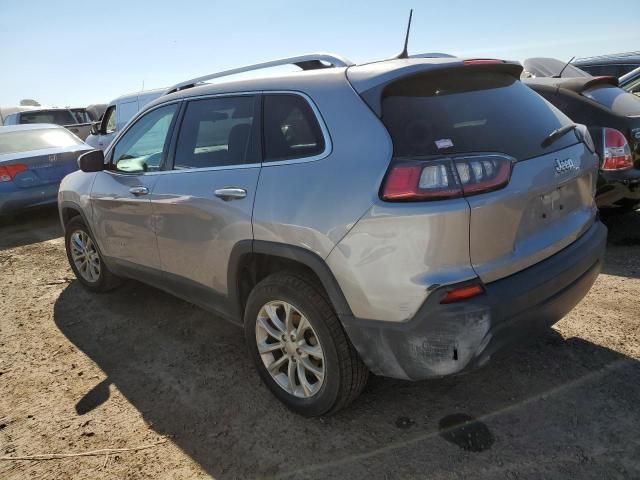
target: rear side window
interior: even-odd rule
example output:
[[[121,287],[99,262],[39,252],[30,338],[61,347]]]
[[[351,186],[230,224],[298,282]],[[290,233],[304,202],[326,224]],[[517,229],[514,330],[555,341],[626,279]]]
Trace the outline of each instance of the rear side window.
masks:
[[[241,97],[223,97],[189,102],[182,123],[178,139],[174,163],[174,169],[217,167],[243,164],[249,162],[259,162],[258,154],[254,139],[255,96],[243,96]]]
[[[325,143],[323,134],[315,114],[307,101],[299,95],[291,94],[270,94],[264,96],[263,111],[263,119],[264,161],[273,161],[311,157],[321,154],[325,148]]]
[[[0,133],[0,154],[16,153],[44,149],[60,147],[68,147],[82,144],[82,141],[72,134],[67,130],[63,128],[45,128],[43,129],[26,130]]]
[[[549,147],[543,148],[540,144],[552,131],[571,122],[564,114],[518,80],[507,74],[488,72],[466,72],[462,74],[444,73],[416,75],[391,84],[384,92],[382,103],[382,120],[392,137],[395,157],[407,157],[456,154],[478,152],[494,152],[507,154],[519,160],[523,160],[563,148],[577,143],[577,137],[571,134],[563,136]]]
[[[32,124],[45,123],[61,125],[70,125],[78,123],[70,111],[64,110],[52,110],[48,111],[22,112],[20,115],[20,124]]]
[[[582,95],[610,109],[615,113],[619,115],[630,116],[640,115],[640,98],[617,87],[611,86],[599,87],[601,86],[584,91]]]

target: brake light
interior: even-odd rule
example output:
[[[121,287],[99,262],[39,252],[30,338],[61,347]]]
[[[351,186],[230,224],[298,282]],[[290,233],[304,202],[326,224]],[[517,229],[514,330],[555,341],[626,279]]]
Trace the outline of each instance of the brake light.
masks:
[[[606,171],[628,169],[633,167],[633,161],[629,145],[624,135],[618,130],[610,128],[604,128],[604,148],[603,163],[601,169]]]
[[[444,298],[439,302],[442,304],[446,304],[464,300],[474,297],[483,293],[483,289],[481,285],[475,284],[449,290]]]
[[[493,64],[500,64],[504,63],[504,61],[495,59],[466,59],[468,60],[463,60],[463,64],[468,65],[474,65]]]
[[[392,166],[383,185],[381,196],[384,201],[409,201],[432,200],[451,198],[473,195],[499,189],[505,186],[510,178],[512,162],[510,158],[494,155],[481,155],[451,159],[407,162],[396,163]]]
[[[0,182],[6,182],[13,181],[17,174],[27,170],[26,165],[22,164],[12,164],[8,165],[0,166]]]

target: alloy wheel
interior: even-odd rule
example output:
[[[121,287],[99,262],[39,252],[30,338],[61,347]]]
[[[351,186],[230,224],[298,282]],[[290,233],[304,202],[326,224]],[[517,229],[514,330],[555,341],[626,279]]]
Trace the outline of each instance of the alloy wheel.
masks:
[[[318,336],[305,315],[292,305],[286,302],[277,300],[265,304],[260,310],[257,317],[255,331],[258,350],[265,367],[276,383],[283,389],[294,396],[302,398],[309,398],[316,394],[323,385],[325,373],[325,364],[323,351]]]
[[[100,277],[101,267],[100,262],[100,258],[94,243],[86,232],[79,230],[70,235],[70,249],[72,259],[77,270],[85,281],[95,283]]]

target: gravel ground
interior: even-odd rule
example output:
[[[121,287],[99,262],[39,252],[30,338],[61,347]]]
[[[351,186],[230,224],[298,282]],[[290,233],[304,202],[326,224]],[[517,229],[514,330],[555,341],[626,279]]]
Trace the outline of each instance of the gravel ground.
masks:
[[[334,479],[457,478],[516,479],[539,478],[640,478],[640,363],[640,212],[609,218],[610,233],[606,265],[592,290],[579,306],[545,335],[467,376],[415,383],[373,377],[362,396],[347,410],[329,418],[305,419],[288,412],[263,386],[248,359],[240,330],[190,304],[133,281],[110,294],[89,295],[74,278],[68,266],[55,210],[44,210],[19,217],[0,229],[0,478],[103,478],[217,478],[311,478]],[[56,453],[76,453],[107,449],[131,449],[149,448],[51,460],[11,460],[6,457]]]

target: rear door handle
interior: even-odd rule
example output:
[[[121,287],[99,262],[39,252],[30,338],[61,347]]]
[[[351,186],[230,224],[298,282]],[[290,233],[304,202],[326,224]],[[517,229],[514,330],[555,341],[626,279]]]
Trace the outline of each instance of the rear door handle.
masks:
[[[133,187],[129,189],[129,192],[134,195],[137,196],[147,195],[149,192],[148,188],[143,186],[139,186],[137,187]]]
[[[214,192],[215,196],[219,197],[225,201],[228,201],[238,199],[242,199],[246,197],[247,193],[245,189],[234,187],[224,187],[226,188],[216,189]]]

